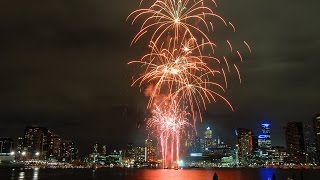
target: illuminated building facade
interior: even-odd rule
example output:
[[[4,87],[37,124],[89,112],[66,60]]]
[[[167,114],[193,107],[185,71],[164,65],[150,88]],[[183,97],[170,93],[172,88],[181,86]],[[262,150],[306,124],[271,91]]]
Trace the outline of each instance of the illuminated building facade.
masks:
[[[313,130],[313,126],[310,124],[306,124],[308,125],[304,125],[304,131],[303,129],[304,135],[305,148],[306,156],[306,163],[316,163],[316,151],[315,138]]]
[[[18,137],[16,143],[16,149],[17,153],[20,153],[18,154],[22,153],[23,149],[24,145],[23,147],[24,139],[23,137]]]
[[[123,163],[122,156],[123,155],[121,150],[117,151],[115,150],[109,154],[108,157],[109,158],[110,158],[113,165],[113,163],[115,164],[119,164]]]
[[[42,153],[44,158],[47,159],[58,159],[60,155],[60,150],[61,138],[58,138],[60,137],[52,132],[53,131],[47,130],[45,133],[44,138],[45,136],[44,140],[45,142],[43,146],[43,153]]]
[[[70,140],[63,140],[61,143],[61,148],[60,157],[62,162],[72,162],[72,160],[76,159],[77,153],[78,153],[76,148],[74,147],[74,143]]]
[[[304,163],[305,161],[305,154],[304,156],[305,150],[304,139],[303,126],[302,122],[288,122],[286,127],[285,130],[286,144],[287,148],[287,152],[289,155],[289,162],[296,163]]]
[[[61,145],[61,138],[57,135],[52,133],[50,137],[48,138],[49,142],[48,145],[49,143],[49,148],[47,154],[47,158],[59,159],[58,158],[60,157]]]
[[[9,154],[14,151],[14,141],[10,138],[4,137],[0,137],[0,154]]]
[[[258,145],[260,150],[263,155],[267,155],[268,153],[268,151],[270,151],[272,147],[271,143],[271,139],[270,124],[264,123],[262,125],[261,123],[262,131],[262,135],[261,133],[258,137]]]
[[[214,144],[213,137],[212,133],[213,134],[212,130],[211,130],[209,126],[204,132],[204,151],[208,151],[210,147],[211,148]]]
[[[126,148],[124,152],[124,160],[130,162],[134,161],[135,160],[134,156],[135,156],[134,148],[132,143],[128,143]]]
[[[203,139],[202,139],[199,137],[193,136],[195,137],[191,137],[188,142],[188,151],[189,155],[191,153],[202,153],[203,151],[203,147],[202,145]]]
[[[236,131],[238,146],[238,154],[240,162],[243,162],[246,156],[250,155],[252,151],[253,147],[252,138],[252,131],[249,130],[244,128],[238,128]]]
[[[320,164],[320,114],[317,114],[313,119],[313,126],[315,138],[316,152],[317,159],[317,163]]]
[[[145,162],[152,162],[156,161],[156,149],[152,140],[148,139],[146,140],[145,141]]]
[[[35,156],[39,156],[39,154],[42,158],[47,151],[48,149],[48,129],[41,127],[33,127],[29,126],[25,128],[24,140],[23,147],[24,145],[23,152],[24,150],[27,154],[27,157],[30,158],[34,158]]]
[[[280,165],[284,163],[285,161],[286,163],[288,159],[288,155],[285,147],[279,146],[274,146],[271,151],[268,164],[276,165]]]
[[[134,148],[134,158],[135,162],[144,162],[145,160],[145,147],[139,146],[138,146]]]

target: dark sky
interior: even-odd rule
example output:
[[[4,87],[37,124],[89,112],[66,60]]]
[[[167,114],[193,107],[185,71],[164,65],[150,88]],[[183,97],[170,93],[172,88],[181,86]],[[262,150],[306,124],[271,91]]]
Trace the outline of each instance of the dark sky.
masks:
[[[143,124],[145,116],[145,99],[137,87],[130,88],[131,78],[135,69],[125,63],[148,51],[142,43],[130,48],[130,42],[137,29],[126,21],[127,14],[138,7],[139,0],[91,0],[17,1],[13,0],[0,2],[0,117],[1,121],[0,136],[16,137],[23,134],[25,125],[39,125],[49,127],[63,137],[74,140],[82,152],[89,152],[95,141],[108,145],[110,149],[123,147],[127,142],[141,143],[145,134]],[[198,125],[199,129],[209,125],[213,127],[215,136],[219,135],[224,140],[231,143],[235,138],[234,131],[235,127],[246,127],[259,134],[260,122],[270,122],[272,126],[272,137],[273,145],[284,145],[284,137],[283,126],[289,121],[301,121],[311,124],[312,117],[320,111],[320,78],[319,74],[320,62],[320,33],[319,12],[320,1],[316,0],[305,1],[287,0],[278,1],[272,0],[218,0],[218,12],[235,25],[242,38],[250,43],[253,51],[251,55],[245,54],[246,60],[241,66],[243,84],[233,83],[227,94],[236,110],[232,112],[222,103],[210,105],[204,115],[204,121]]]

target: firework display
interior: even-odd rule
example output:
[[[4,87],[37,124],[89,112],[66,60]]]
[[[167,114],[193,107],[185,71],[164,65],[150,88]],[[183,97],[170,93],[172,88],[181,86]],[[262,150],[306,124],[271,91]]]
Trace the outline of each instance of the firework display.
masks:
[[[216,5],[214,1],[206,0],[150,0],[148,1],[141,1],[140,6],[146,3],[145,8],[139,9],[133,12],[128,16],[128,20],[132,20],[132,24],[137,23],[141,24],[139,31],[133,39],[131,45],[135,44],[139,41],[144,41],[147,37],[148,47],[151,50],[140,59],[131,61],[127,64],[136,64],[142,69],[141,73],[134,79],[132,86],[137,85],[142,88],[152,87],[149,96],[148,108],[151,113],[151,118],[147,118],[147,129],[157,133],[158,141],[161,147],[162,158],[164,168],[178,163],[179,159],[180,143],[186,128],[194,126],[197,119],[202,119],[201,112],[206,109],[206,104],[220,100],[226,103],[233,112],[233,106],[223,95],[228,85],[227,73],[229,73],[233,70],[237,75],[241,84],[241,79],[239,69],[235,62],[231,62],[227,55],[218,55],[215,52],[218,47],[212,40],[211,34],[214,32],[214,25],[217,20],[227,27],[233,32],[237,31],[232,23],[225,20],[211,9],[207,4]],[[225,40],[229,50],[228,54],[235,54],[238,58],[238,62],[242,62],[243,58],[239,50],[235,49],[229,40]],[[251,53],[251,49],[248,43],[244,41],[244,45]]]
[[[157,134],[159,142],[161,145],[161,152],[163,159],[163,163],[164,167],[172,166],[174,161],[179,163],[180,144],[180,140],[183,135],[185,128],[192,127],[188,119],[189,113],[179,107],[175,101],[171,103],[163,103],[159,105],[155,105],[155,107],[152,111],[152,117],[148,119],[147,123],[147,127],[151,130]]]

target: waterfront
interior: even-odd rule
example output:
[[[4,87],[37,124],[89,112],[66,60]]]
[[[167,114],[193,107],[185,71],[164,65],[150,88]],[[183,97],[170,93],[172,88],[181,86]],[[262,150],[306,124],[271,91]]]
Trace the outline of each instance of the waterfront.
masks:
[[[139,169],[117,168],[103,168],[95,170],[89,169],[37,169],[0,169],[0,180],[40,180],[44,179],[49,180],[68,180],[72,179],[79,180],[85,180],[89,179],[94,180],[162,180],[211,180],[215,172],[218,174],[220,180],[271,180],[272,174],[276,175],[277,180],[286,180],[289,178],[296,177],[296,180],[300,180],[302,175],[304,180],[311,180],[320,179],[320,170],[312,170],[282,169],[262,168],[258,169],[250,168],[224,169],[220,168],[214,169],[184,169],[180,170],[156,169]]]

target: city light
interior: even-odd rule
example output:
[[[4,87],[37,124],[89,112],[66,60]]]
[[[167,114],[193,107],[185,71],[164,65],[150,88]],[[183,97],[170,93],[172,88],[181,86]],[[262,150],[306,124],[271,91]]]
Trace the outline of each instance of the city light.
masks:
[[[190,156],[195,157],[202,157],[204,155],[201,153],[190,153]]]
[[[258,138],[261,139],[265,139],[269,136],[265,135],[259,135]]]

